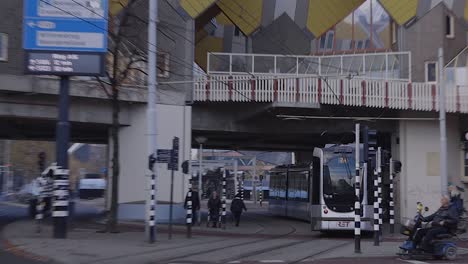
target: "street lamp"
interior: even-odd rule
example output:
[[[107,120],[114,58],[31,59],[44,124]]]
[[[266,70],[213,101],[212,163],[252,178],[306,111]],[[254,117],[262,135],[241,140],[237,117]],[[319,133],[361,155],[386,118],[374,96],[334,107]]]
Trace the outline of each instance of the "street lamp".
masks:
[[[199,137],[195,137],[195,141],[199,144],[199,155],[198,153],[199,159],[199,171],[198,186],[198,190],[199,200],[201,204],[202,194],[202,170],[202,160],[203,144],[206,143],[207,139],[208,138],[201,136],[197,136]],[[198,225],[202,224],[201,223],[201,209],[200,212],[198,214]]]

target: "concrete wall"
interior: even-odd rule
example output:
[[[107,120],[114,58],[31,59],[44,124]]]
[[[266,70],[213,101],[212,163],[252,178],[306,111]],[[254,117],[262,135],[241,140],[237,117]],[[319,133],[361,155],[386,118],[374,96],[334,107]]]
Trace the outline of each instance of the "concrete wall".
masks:
[[[131,117],[132,122],[131,126],[121,128],[119,135],[120,137],[120,157],[121,167],[119,189],[119,203],[125,203],[140,202],[145,200],[147,196],[148,180],[146,176],[148,172],[147,142],[146,133],[146,106],[136,106],[132,108]],[[180,138],[180,143],[179,162],[190,159],[191,141],[191,107],[167,105],[158,104],[157,127],[158,131],[157,144],[157,149],[168,149],[172,148],[172,140],[175,135]],[[157,167],[157,197],[158,201],[169,201],[170,189],[170,171],[167,170],[167,164],[158,164]],[[174,183],[174,201],[178,203],[182,202],[186,194],[188,176],[183,175],[180,168],[175,172]]]
[[[399,154],[400,158],[403,163],[403,168],[398,180],[398,191],[399,201],[396,201],[396,207],[400,206],[400,217],[413,217],[415,213],[416,205],[418,201],[422,203],[430,208],[430,212],[434,212],[440,205],[441,189],[440,168],[439,164],[440,142],[439,126],[437,121],[400,121],[399,132],[400,143],[399,146]],[[460,174],[460,145],[459,143],[460,135],[457,118],[449,118],[447,123],[448,155],[449,178],[457,178]]]
[[[423,82],[425,79],[425,61],[437,61],[437,56],[438,48],[444,47],[444,58],[446,63],[451,59],[466,46],[467,42],[465,33],[467,29],[465,21],[455,16],[455,37],[452,39],[447,38],[445,33],[446,17],[450,12],[443,3],[436,5],[432,10],[421,17],[408,28],[400,27],[402,32],[399,36],[399,40],[400,50],[405,51],[411,51],[412,55],[412,81],[417,82]]]

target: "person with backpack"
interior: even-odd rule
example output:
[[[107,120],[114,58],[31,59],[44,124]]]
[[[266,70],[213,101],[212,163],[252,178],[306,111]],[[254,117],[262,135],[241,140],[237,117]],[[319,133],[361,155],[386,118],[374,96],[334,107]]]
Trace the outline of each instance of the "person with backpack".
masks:
[[[247,209],[245,205],[243,200],[241,199],[241,195],[239,194],[237,194],[233,200],[231,204],[230,209],[234,217],[235,221],[235,224],[238,228],[239,224],[241,215],[243,210],[247,211]]]

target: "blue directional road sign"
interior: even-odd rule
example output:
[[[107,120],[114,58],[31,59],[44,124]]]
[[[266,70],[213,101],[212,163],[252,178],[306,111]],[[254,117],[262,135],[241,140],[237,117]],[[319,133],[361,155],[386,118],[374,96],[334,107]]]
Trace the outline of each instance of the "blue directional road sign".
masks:
[[[102,52],[103,53],[107,51],[107,28],[108,0],[24,0],[23,37],[23,49],[28,50],[57,51]]]
[[[169,163],[171,159],[171,155],[172,151],[171,149],[158,149],[157,152],[156,162],[159,163]]]

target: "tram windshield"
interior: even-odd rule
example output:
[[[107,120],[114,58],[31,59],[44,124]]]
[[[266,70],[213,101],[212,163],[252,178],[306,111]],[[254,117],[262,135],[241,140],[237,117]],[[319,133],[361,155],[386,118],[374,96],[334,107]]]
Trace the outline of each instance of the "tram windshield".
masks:
[[[354,168],[355,160],[349,153],[333,153],[327,157],[324,163],[323,178],[323,195],[326,203],[330,206],[344,205],[349,208],[348,204],[353,204],[355,195],[354,185],[355,181],[355,173],[353,169]]]

